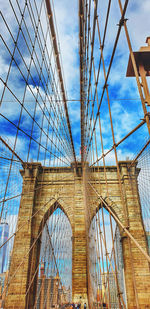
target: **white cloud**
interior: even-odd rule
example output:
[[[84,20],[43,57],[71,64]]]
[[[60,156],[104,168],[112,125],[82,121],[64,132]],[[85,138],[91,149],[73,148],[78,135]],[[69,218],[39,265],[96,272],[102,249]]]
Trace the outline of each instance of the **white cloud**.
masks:
[[[58,30],[62,60],[65,76],[66,86],[69,99],[79,99],[80,94],[79,83],[79,59],[78,14],[78,2],[65,0],[64,1],[56,0],[54,4]],[[125,74],[127,63],[129,53],[124,33],[124,29],[122,29],[119,44],[116,53],[118,58],[114,59],[114,64],[112,67],[112,72],[109,79],[110,89],[110,98],[115,87],[118,87],[114,90],[118,97],[127,96],[138,96],[137,88],[133,80],[125,78]],[[148,24],[149,18],[147,18],[147,23],[143,22],[149,14],[149,5],[148,0],[143,2],[139,1],[129,4],[126,15],[129,19],[128,24],[131,35],[131,39],[134,43],[134,47],[138,48],[144,43],[143,36],[147,35]],[[123,105],[117,101],[112,104],[112,109],[116,139],[120,139],[128,130],[133,128],[141,112],[136,110],[131,113],[128,109],[124,109]],[[106,37],[106,43],[104,51],[106,68],[107,69],[110,57],[110,51],[112,48],[118,27],[117,24],[120,18],[120,13],[119,8],[116,8],[116,4],[112,2],[110,14],[110,19],[108,25],[108,31]],[[75,144],[77,148],[80,141],[79,134],[80,136],[80,104],[75,102],[69,102],[69,112]],[[3,102],[2,111],[5,115],[7,109],[7,114],[9,118],[14,121],[18,117],[20,110],[19,103],[12,104],[12,96],[7,92],[4,99],[11,101],[7,103]],[[14,66],[12,69],[13,76],[15,76],[15,80],[11,77],[9,80],[9,86],[15,93],[16,85],[19,86],[17,90],[17,95],[21,100],[24,90],[24,85],[19,84],[19,76],[17,68]],[[108,113],[105,111],[102,115],[102,125],[104,140],[105,149],[111,143],[110,138],[110,125],[108,119]],[[17,26],[16,22],[12,23],[13,16],[8,8],[8,3],[3,3],[2,8],[4,15],[7,15],[7,20],[15,37]],[[103,34],[104,23],[106,14],[107,4],[99,1],[98,11],[100,18],[101,34]],[[27,87],[25,107],[33,114],[35,100],[28,87]],[[95,48],[94,54],[95,58],[95,64],[98,64],[99,54],[98,45],[98,37],[96,33]],[[6,73],[8,69],[8,63],[2,58],[1,72]],[[41,18],[44,31],[46,32],[45,14],[43,8]],[[30,119],[24,112],[24,126],[29,128]],[[22,54],[28,66],[30,62],[29,54],[24,52]],[[7,42],[12,46],[12,41],[7,35],[6,27],[4,33]],[[99,87],[99,94],[102,89],[104,78],[101,72],[101,81]],[[37,87],[30,85],[31,90],[36,97],[37,94]],[[32,25],[26,11],[26,19],[30,29]],[[33,76],[36,72],[33,62],[31,66]],[[39,116],[39,123],[41,120],[40,115],[41,111],[38,105],[37,112]],[[50,39],[48,36],[47,44],[48,49],[51,49],[50,44]],[[40,86],[40,94],[44,99],[44,92]],[[15,10],[20,14],[16,4]],[[37,55],[39,51],[38,45],[36,49]],[[92,1],[92,10],[95,4]],[[92,21],[93,10],[90,17]],[[48,124],[44,123],[46,130]],[[22,62],[19,68],[23,68]],[[92,82],[94,82],[94,78],[92,75]],[[51,61],[54,63],[54,56]],[[41,103],[42,108],[45,106]],[[39,0],[38,5],[41,5]],[[119,117],[120,113],[123,116]],[[100,142],[99,137],[97,142]]]

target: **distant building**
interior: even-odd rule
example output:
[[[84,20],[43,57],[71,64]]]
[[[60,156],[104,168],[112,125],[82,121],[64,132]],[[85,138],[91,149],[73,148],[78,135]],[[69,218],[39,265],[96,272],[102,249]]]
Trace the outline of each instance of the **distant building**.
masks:
[[[146,232],[147,239],[148,245],[148,251],[150,256],[150,231],[148,232]]]
[[[5,272],[7,273],[4,273],[0,274],[0,308],[4,308],[4,303],[7,290],[8,276],[8,271]]]
[[[97,300],[95,301],[99,306],[101,309],[102,302],[108,306],[108,301],[110,297],[110,304],[112,309],[119,309],[118,293],[117,286],[114,274],[109,268],[109,273],[107,274],[106,272],[101,275],[101,279],[98,285],[97,290]],[[115,254],[118,278],[119,289],[125,303],[126,303],[125,278],[124,280],[124,269],[122,251],[122,247],[121,238],[118,226],[116,229],[114,242]],[[111,263],[115,273],[115,269],[114,256],[112,253],[111,259]],[[109,284],[109,291],[108,288],[108,282]],[[98,307],[94,307],[92,308],[96,308]]]
[[[102,279],[101,284],[100,284],[98,289],[97,290],[97,304],[99,304],[100,309],[102,304],[106,304],[108,306],[109,301],[108,300],[110,296],[110,302],[111,308],[118,309],[119,309],[118,297],[117,294],[118,294],[116,285],[115,278],[113,273],[109,272],[109,274],[105,273],[102,274]],[[109,292],[108,289],[108,282],[109,284]]]
[[[113,273],[109,273],[109,284],[110,294],[110,298],[111,308],[116,309],[118,308],[119,309],[118,293],[116,283],[115,278]]]
[[[61,288],[59,288],[58,292],[59,304],[71,303],[72,299],[71,295],[71,291],[70,286],[67,290],[64,286],[61,286]]]
[[[66,296],[67,292],[68,291],[65,291],[63,286],[60,287],[60,278],[58,274],[54,277],[53,276],[47,277],[46,276],[44,272],[44,264],[42,264],[41,267],[40,272],[40,276],[38,280],[37,298],[37,302],[36,307],[38,309],[48,308],[46,309],[56,308],[61,304],[67,302]]]
[[[7,252],[8,254],[7,249],[7,242],[0,250],[0,273],[2,273],[7,270]],[[7,241],[9,234],[9,227],[8,223],[4,222],[1,222],[0,227],[0,246],[6,241]]]

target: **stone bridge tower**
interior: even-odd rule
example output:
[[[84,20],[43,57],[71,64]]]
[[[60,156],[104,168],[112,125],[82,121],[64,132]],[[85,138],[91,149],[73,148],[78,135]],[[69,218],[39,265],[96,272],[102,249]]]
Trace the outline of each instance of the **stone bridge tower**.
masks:
[[[83,175],[85,171],[78,164],[78,170],[76,171],[73,165],[70,167],[42,167],[40,163],[29,163],[21,172],[23,179],[23,185],[18,222],[18,228],[15,238],[13,251],[9,275],[9,285],[5,305],[6,309],[14,308],[17,309],[34,308],[34,303],[36,295],[37,276],[35,276],[29,294],[27,294],[28,287],[39,262],[40,250],[40,242],[39,237],[47,220],[57,207],[61,208],[67,216],[71,224],[73,237],[72,268],[72,294],[74,302],[88,302],[88,282],[87,243],[85,217],[85,188],[83,182]],[[150,308],[147,304],[149,303],[150,280],[149,271],[149,265],[145,258],[136,246],[131,241],[132,260],[129,251],[129,242],[123,230],[119,230],[122,236],[122,241],[126,288],[127,301],[129,309],[136,309],[135,292],[135,287],[137,291],[140,308]],[[129,162],[124,162],[119,163],[127,209],[129,226],[128,229],[145,251],[147,251],[147,244],[142,219],[137,187],[137,179],[138,171],[134,165],[130,171],[130,177],[128,171],[128,166]],[[121,200],[117,175],[117,168],[114,166],[106,168],[109,190],[114,207],[112,203],[110,207],[124,225],[125,219],[123,213],[123,206]],[[99,168],[90,168],[90,173],[94,182],[100,178],[101,184],[101,193],[104,198],[106,195],[106,187],[104,177],[104,170],[102,166]],[[91,205],[93,214],[92,217],[100,206],[97,199],[95,206]],[[95,201],[95,196],[91,189],[91,196]],[[31,216],[33,220],[28,220]],[[97,191],[99,187],[97,183]]]

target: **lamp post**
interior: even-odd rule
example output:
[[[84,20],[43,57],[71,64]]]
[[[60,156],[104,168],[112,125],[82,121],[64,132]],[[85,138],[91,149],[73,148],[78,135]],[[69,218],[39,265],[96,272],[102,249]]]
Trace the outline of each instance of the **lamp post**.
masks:
[[[147,82],[147,77],[150,76],[150,37],[147,37],[146,41],[147,45],[148,46],[141,47],[139,51],[133,52],[132,56],[130,53],[128,64],[126,76],[129,77],[135,77],[136,75],[136,80],[138,75],[139,75],[141,79],[141,85],[143,89],[144,95],[143,94],[144,99],[144,103],[142,99],[142,103],[144,112],[144,114],[148,129],[150,135],[150,114],[147,110],[147,107],[150,107],[150,94]],[[135,67],[136,64],[136,69]]]
[[[142,85],[144,93],[145,98],[145,102],[149,107],[150,105],[150,95],[149,91],[146,77],[149,76],[150,76],[150,37],[147,37],[146,41],[147,45],[148,46],[141,47],[139,51],[135,52],[133,52],[135,59],[136,64],[139,75],[141,77]],[[127,70],[127,74],[126,75],[127,77],[131,77],[135,76],[135,74],[131,58],[131,54],[129,57],[129,58]]]

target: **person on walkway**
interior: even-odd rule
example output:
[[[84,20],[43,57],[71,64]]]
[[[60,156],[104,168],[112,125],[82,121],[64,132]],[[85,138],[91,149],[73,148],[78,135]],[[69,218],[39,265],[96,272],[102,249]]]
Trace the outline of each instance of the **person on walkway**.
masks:
[[[84,309],[88,308],[87,307],[85,302],[84,305]]]

